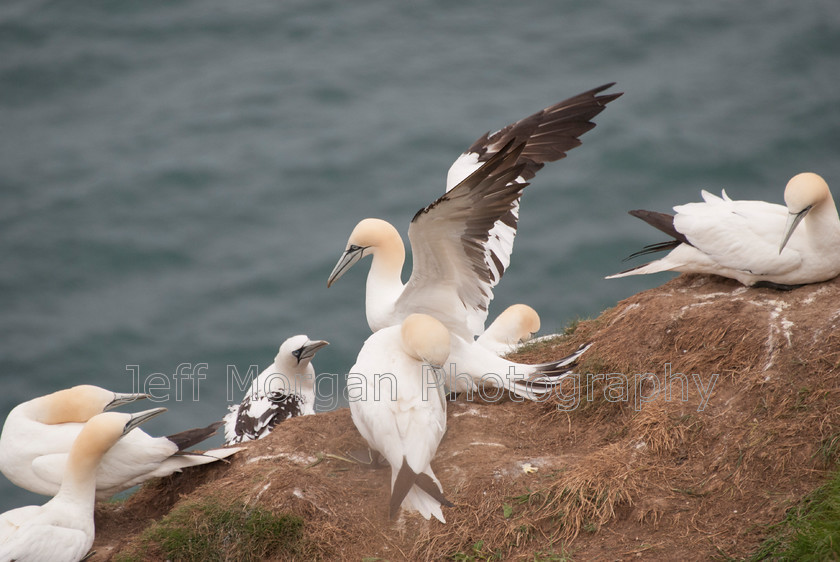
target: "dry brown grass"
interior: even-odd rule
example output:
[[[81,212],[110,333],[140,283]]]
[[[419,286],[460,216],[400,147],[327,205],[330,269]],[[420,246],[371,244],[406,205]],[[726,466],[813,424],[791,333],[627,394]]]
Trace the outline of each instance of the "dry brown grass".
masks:
[[[615,517],[616,509],[621,505],[632,505],[634,496],[638,489],[637,477],[639,468],[632,454],[627,454],[625,443],[615,443],[593,452],[587,459],[587,462],[573,470],[561,472],[544,490],[544,500],[536,509],[536,516],[541,520],[556,522],[553,540],[569,541],[577,537],[583,525],[593,525],[599,528]]]
[[[576,559],[705,559],[719,555],[744,556],[760,543],[765,525],[780,520],[786,508],[821,483],[840,452],[840,280],[789,292],[746,289],[732,281],[698,276],[682,276],[664,286],[626,299],[594,320],[580,322],[573,333],[547,345],[527,350],[516,359],[536,363],[564,356],[586,341],[596,342],[580,364],[584,388],[586,374],[622,373],[629,377],[624,400],[610,401],[603,396],[609,381],[598,380],[574,411],[558,410],[557,403],[455,403],[449,409],[449,427],[433,466],[455,508],[445,509],[446,525],[405,514],[395,522],[387,520],[388,471],[369,470],[333,457],[364,445],[345,410],[286,422],[283,429],[237,454],[230,465],[196,470],[143,490],[123,506],[100,509],[97,559],[104,560],[136,540],[118,533],[129,526],[134,534],[175,506],[194,501],[238,502],[303,517],[307,556],[326,559],[378,557],[390,560],[506,558],[531,560],[538,552],[571,552]],[[686,377],[687,400],[681,400],[681,385],[676,384],[670,401],[648,383],[637,390],[647,399],[637,411],[634,373],[655,373],[661,380],[666,364]],[[713,374],[719,375],[704,410],[698,411],[701,399],[692,374],[707,384]],[[119,530],[107,523],[112,515],[118,522]],[[539,471],[525,472],[528,463]]]

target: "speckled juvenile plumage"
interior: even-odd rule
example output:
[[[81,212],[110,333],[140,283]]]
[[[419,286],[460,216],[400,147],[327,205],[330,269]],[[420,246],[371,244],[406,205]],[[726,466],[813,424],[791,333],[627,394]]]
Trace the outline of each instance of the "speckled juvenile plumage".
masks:
[[[281,346],[274,362],[261,373],[251,384],[241,403],[230,407],[229,412],[224,418],[226,445],[264,438],[280,423],[292,417],[315,414],[315,372],[310,360],[320,348],[329,344],[322,340],[310,341],[306,335],[299,335],[287,339]]]

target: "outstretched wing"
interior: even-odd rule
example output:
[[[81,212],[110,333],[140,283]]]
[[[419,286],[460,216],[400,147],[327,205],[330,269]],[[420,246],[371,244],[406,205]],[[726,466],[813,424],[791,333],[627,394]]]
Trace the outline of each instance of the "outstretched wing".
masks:
[[[408,233],[412,249],[413,267],[412,274],[394,308],[400,313],[425,312],[436,317],[455,333],[470,340],[477,334],[482,332],[493,288],[498,281],[499,264],[487,259],[490,229],[512,209],[526,184],[520,180],[525,163],[518,163],[525,145],[521,143],[515,146],[511,140],[493,155],[488,161],[454,188],[417,213],[411,222]]]
[[[487,133],[480,138],[452,164],[448,172],[446,190],[452,189],[496,154],[506,145],[510,143],[514,146],[524,143],[524,147],[517,163],[524,164],[518,182],[530,181],[545,163],[563,159],[567,152],[581,144],[579,137],[596,126],[591,120],[605,108],[606,104],[619,97],[622,93],[597,95],[615,84],[610,83],[580,94],[551,106],[491,134]],[[519,219],[519,202],[518,197],[509,211],[496,222],[489,235],[485,258],[498,282],[509,265]]]

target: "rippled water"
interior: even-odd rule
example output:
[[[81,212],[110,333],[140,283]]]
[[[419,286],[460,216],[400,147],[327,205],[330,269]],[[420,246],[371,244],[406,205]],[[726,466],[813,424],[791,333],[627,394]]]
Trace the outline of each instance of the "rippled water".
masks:
[[[379,2],[76,2],[8,0],[0,6],[0,334],[0,416],[25,399],[83,382],[129,391],[132,382],[125,365],[139,365],[141,375],[174,373],[180,364],[208,364],[196,402],[187,386],[181,401],[168,400],[169,413],[151,422],[148,429],[160,435],[211,422],[226,412],[226,366],[267,365],[286,336],[301,332],[333,343],[315,358],[318,372],[346,373],[368,332],[363,309],[365,266],[356,268],[328,291],[324,283],[357,220],[369,215],[388,219],[404,233],[412,214],[441,194],[447,166],[477,137],[578,92],[615,80],[625,95],[610,105],[570,157],[541,171],[526,192],[512,266],[498,288],[491,316],[513,302],[528,302],[542,314],[544,332],[557,331],[574,318],[594,316],[618,300],[667,280],[670,274],[605,282],[603,276],[626,267],[623,256],[662,237],[624,212],[638,207],[666,211],[674,204],[699,199],[699,189],[726,189],[731,196],[781,202],[785,181],[802,170],[820,172],[837,191],[840,180],[840,12],[833,1],[652,2],[426,2],[419,5]],[[0,477],[0,510],[43,499],[20,492]]]

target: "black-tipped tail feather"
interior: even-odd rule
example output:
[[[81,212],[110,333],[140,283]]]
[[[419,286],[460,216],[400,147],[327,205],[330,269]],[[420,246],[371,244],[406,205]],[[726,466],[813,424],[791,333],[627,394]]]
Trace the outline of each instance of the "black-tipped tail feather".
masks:
[[[626,257],[621,261],[628,261],[639,256],[672,250],[679,246],[682,242],[675,240],[657,243],[644,246],[643,249],[633,253]]]
[[[558,382],[570,374],[573,374],[575,365],[577,361],[593,344],[591,342],[582,345],[573,353],[568,356],[558,360],[544,364],[536,365],[536,370],[528,379],[528,383],[536,381],[545,382],[555,380]]]
[[[660,252],[673,250],[681,244],[691,244],[684,234],[676,230],[674,223],[674,216],[670,214],[653,211],[643,210],[632,210],[627,213],[638,218],[671,237],[674,240],[647,245],[643,249],[633,253],[622,260],[625,261],[644,255]],[[618,274],[619,275],[638,269],[638,267],[629,269]]]
[[[395,518],[403,501],[413,486],[416,485],[422,490],[442,505],[448,507],[455,505],[445,498],[442,492],[432,478],[428,475],[424,473],[416,474],[409,466],[405,457],[393,485],[389,506],[389,516],[391,520]]]
[[[682,243],[690,244],[687,238],[674,227],[674,216],[670,214],[653,211],[643,210],[630,210],[629,214],[640,219],[669,236]]]
[[[403,463],[393,484],[389,506],[389,519],[395,518],[404,499],[414,484],[417,475],[411,469],[404,458]]]
[[[540,399],[550,393],[567,378],[576,374],[575,367],[577,360],[594,344],[590,342],[582,345],[572,354],[559,360],[534,366],[536,369],[527,380],[515,382],[514,389],[520,394],[533,399]]]
[[[182,451],[203,441],[215,434],[219,427],[225,423],[222,420],[211,424],[203,428],[196,428],[187,430],[171,435],[167,436],[167,439],[174,443],[178,447],[178,451]]]
[[[452,507],[455,505],[447,499],[432,478],[428,475],[424,473],[417,474],[417,477],[415,483],[418,487],[442,505],[446,507]]]

